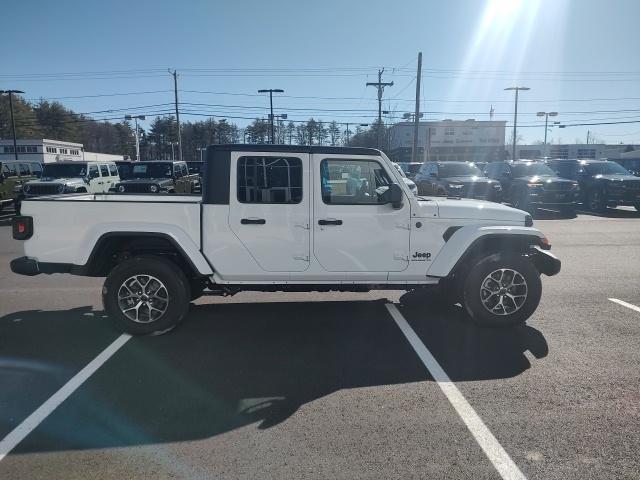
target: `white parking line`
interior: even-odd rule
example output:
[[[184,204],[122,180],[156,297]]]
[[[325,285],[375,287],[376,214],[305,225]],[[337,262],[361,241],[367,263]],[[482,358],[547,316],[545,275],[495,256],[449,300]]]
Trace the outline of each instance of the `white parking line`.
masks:
[[[394,320],[407,339],[418,356],[460,417],[484,452],[503,479],[516,480],[526,480],[526,478],[501,445],[486,426],[478,415],[467,401],[411,327],[394,304],[386,304],[387,309]]]
[[[615,298],[609,298],[609,300],[615,303],[619,304],[635,311],[640,312],[640,307]]]
[[[62,387],[19,425],[0,441],[0,461],[10,452],[32,431],[65,400],[94,373],[115,353],[132,337],[127,334],[122,334]]]

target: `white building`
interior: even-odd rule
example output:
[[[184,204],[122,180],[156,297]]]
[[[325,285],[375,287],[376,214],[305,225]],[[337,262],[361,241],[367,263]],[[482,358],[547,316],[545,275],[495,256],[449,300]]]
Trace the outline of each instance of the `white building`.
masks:
[[[471,119],[463,121],[451,120],[419,122],[418,147],[418,157],[419,161],[429,160],[434,161],[494,161],[503,159],[505,154],[505,121],[478,121]],[[401,122],[391,126],[389,131],[390,155],[396,162],[407,162],[411,160],[411,155],[414,127],[414,122]]]
[[[84,144],[45,139],[36,139],[32,140],[17,140],[18,158],[22,160],[36,161],[42,163],[48,163],[65,160],[98,160],[111,161],[122,160],[124,156],[90,152],[85,152],[83,145]],[[13,139],[2,139],[0,142],[0,160],[13,160],[15,157]]]

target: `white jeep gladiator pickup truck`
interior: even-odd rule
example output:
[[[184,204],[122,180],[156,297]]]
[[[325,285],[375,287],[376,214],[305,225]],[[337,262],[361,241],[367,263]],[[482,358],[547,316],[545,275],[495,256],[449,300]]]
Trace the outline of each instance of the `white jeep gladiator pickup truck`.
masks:
[[[541,296],[540,274],[553,275],[560,271],[560,261],[547,251],[551,245],[525,212],[487,201],[413,195],[389,159],[379,150],[361,148],[267,145],[217,145],[208,147],[202,197],[112,194],[81,194],[24,199],[21,215],[13,220],[13,237],[24,242],[24,256],[11,261],[12,272],[25,275],[60,273],[104,277],[103,300],[105,310],[119,329],[134,334],[162,333],[174,327],[186,316],[190,301],[202,295],[228,295],[243,291],[366,291],[374,289],[420,290],[439,286],[448,301],[461,304],[476,323],[493,327],[521,324],[535,311]]]

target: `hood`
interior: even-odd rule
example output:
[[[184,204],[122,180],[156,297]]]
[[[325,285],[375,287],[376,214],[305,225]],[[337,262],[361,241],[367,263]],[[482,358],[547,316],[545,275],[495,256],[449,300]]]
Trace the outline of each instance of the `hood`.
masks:
[[[503,222],[525,225],[525,219],[529,213],[497,203],[487,201],[459,198],[429,197],[433,201],[425,202],[419,202],[421,209],[426,216],[431,212],[433,203],[436,204],[439,217],[445,219],[461,219]]]
[[[552,184],[567,184],[567,186],[571,185],[576,183],[576,181],[555,176],[542,176],[534,175],[532,176],[517,177],[515,180],[519,182],[533,183]]]
[[[85,184],[84,179],[80,178],[59,178],[47,177],[43,177],[37,180],[31,180],[26,184],[51,185],[57,185],[61,184],[68,185],[72,185],[70,184],[76,185]]]
[[[172,179],[164,178],[131,178],[129,179],[123,180],[117,183],[125,185],[130,184],[159,184],[163,185],[168,183],[170,184],[174,183]]]
[[[490,178],[479,176],[455,176],[453,177],[444,177],[439,179],[445,182],[466,184],[479,183],[496,183],[497,181],[489,179]]]
[[[640,182],[639,178],[633,175],[619,174],[614,174],[612,175],[596,175],[593,177],[594,179],[610,181],[615,181],[636,182]]]

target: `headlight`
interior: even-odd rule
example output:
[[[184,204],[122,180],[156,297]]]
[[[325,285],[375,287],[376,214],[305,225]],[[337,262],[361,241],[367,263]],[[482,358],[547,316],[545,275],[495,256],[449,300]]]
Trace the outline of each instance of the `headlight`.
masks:
[[[119,191],[117,192],[125,192],[125,186],[123,185],[119,185],[121,186],[118,186],[117,190]]]
[[[15,193],[19,193],[23,190],[23,186],[18,184],[19,185],[14,185],[13,192]]]
[[[29,192],[31,188],[30,185],[25,185],[23,189],[24,192],[27,193]]]
[[[158,191],[158,186],[156,185],[151,185],[149,188],[150,192],[155,193],[159,192]]]
[[[496,189],[497,190],[501,190],[502,188],[501,184],[499,183],[494,183],[493,185],[492,183],[492,188]]]
[[[63,193],[65,190],[65,185],[58,185],[57,189],[58,193]]]
[[[448,184],[448,188],[453,189],[462,189],[464,185],[460,184]]]

